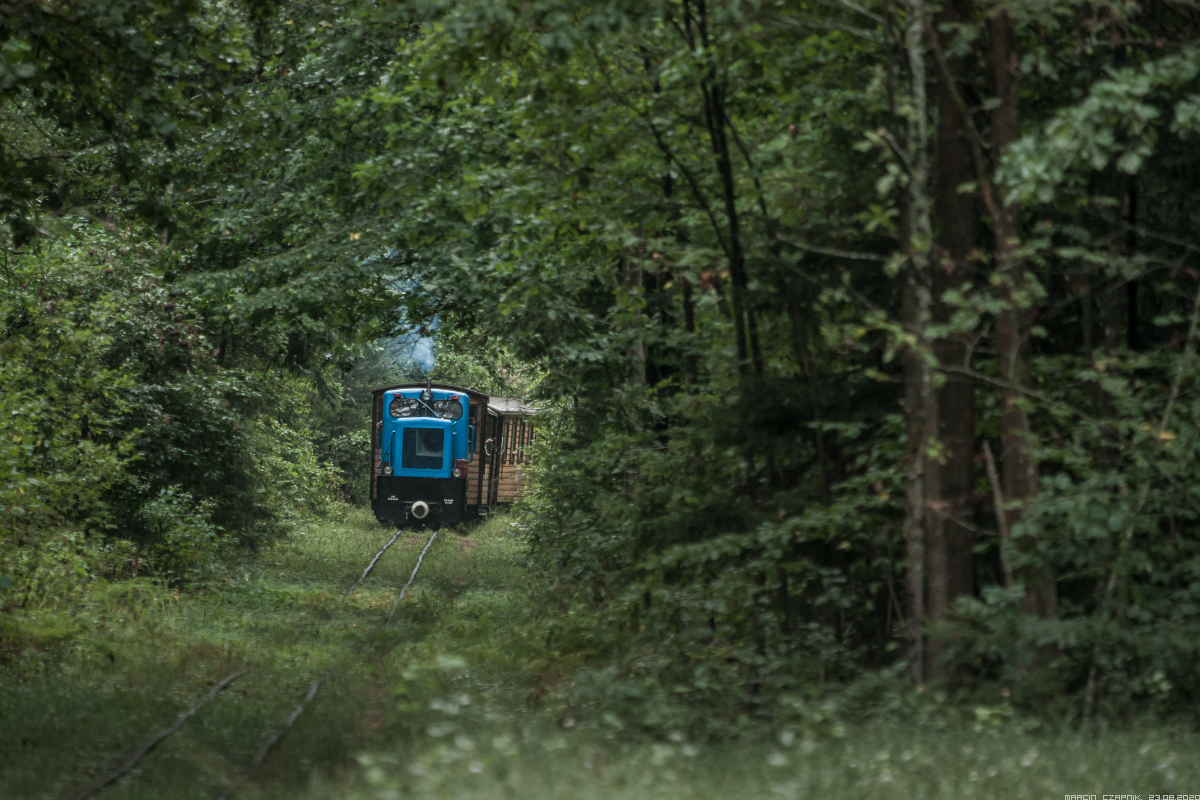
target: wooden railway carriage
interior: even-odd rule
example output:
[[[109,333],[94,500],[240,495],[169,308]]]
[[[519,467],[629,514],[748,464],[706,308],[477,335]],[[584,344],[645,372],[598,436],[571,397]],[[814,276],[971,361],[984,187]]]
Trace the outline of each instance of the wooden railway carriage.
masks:
[[[381,387],[372,391],[372,432],[371,505],[378,520],[408,527],[438,526],[477,519],[522,497],[525,480],[524,470],[533,436],[532,409],[511,398],[494,398],[469,389],[442,384],[414,383]]]
[[[533,409],[513,398],[491,397],[489,403],[489,418],[493,426],[485,443],[486,466],[484,478],[488,488],[490,506],[504,505],[522,499],[525,482],[525,470],[534,436],[534,426],[531,418]]]

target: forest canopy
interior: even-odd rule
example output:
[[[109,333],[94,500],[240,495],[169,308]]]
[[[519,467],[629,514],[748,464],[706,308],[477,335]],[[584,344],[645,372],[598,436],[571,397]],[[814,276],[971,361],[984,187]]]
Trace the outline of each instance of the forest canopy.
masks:
[[[1197,368],[1200,92],[1200,17],[1188,3],[665,0],[661,2],[192,2],[18,4],[0,20],[1,408],[6,605],[34,592],[52,541],[113,574],[150,567],[183,584],[210,554],[264,544],[327,503],[364,501],[367,385],[422,371],[389,355],[406,336],[433,335],[436,377],[537,402],[542,434],[532,491],[516,518],[559,602],[593,620],[587,637],[563,628],[561,647],[587,653],[574,679],[588,702],[647,701],[645,725],[662,725],[701,703],[715,720],[767,713],[796,692],[893,675],[1085,717],[1181,707],[1200,696],[1200,488]]]

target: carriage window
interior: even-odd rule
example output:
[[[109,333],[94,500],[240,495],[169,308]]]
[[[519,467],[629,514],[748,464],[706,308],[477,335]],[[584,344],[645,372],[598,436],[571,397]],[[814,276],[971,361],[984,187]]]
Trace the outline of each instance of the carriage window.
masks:
[[[407,469],[441,469],[443,465],[443,459],[445,443],[445,431],[440,428],[406,428],[404,432],[402,466]]]

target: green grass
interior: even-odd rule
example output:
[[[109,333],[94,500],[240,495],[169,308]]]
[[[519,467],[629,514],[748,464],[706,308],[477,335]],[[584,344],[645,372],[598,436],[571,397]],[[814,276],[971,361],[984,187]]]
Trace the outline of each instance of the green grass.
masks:
[[[400,540],[349,602],[341,603],[342,592],[391,534],[363,513],[351,513],[344,519],[313,526],[270,553],[233,567],[218,591],[152,602],[111,614],[112,622],[86,628],[72,647],[60,646],[51,654],[31,652],[29,661],[44,662],[31,677],[28,664],[11,665],[0,686],[0,797],[60,797],[114,766],[140,741],[202,695],[208,686],[235,670],[250,665],[250,671],[143,762],[139,774],[104,792],[113,797],[208,797],[249,758],[264,737],[298,701],[315,675],[346,659],[386,615],[414,561],[419,533]],[[321,721],[322,747],[300,754],[313,765],[346,764],[372,737],[350,712],[364,703],[362,665],[350,663],[341,681],[331,683],[321,701],[334,700],[339,713],[330,715],[317,703],[310,718]]]
[[[146,759],[134,773],[100,793],[101,798],[212,798],[302,697],[313,677],[334,665],[335,675],[239,797],[357,800],[399,798],[1056,798],[1066,794],[1200,793],[1200,744],[1195,736],[1146,730],[1082,735],[1007,718],[978,721],[953,709],[922,714],[921,721],[829,726],[818,736],[784,728],[720,745],[687,741],[680,733],[659,741],[623,729],[614,718],[572,718],[553,702],[565,665],[546,649],[545,626],[531,610],[522,546],[502,517],[474,529],[441,532],[392,627],[372,640],[412,568],[428,532],[405,533],[349,603],[341,594],[390,534],[365,513],[354,511],[304,529],[268,552],[233,566],[213,591],[180,596],[142,584],[88,607],[89,618],[0,671],[0,798],[64,798],[117,764],[144,739],[234,668],[252,669]]]

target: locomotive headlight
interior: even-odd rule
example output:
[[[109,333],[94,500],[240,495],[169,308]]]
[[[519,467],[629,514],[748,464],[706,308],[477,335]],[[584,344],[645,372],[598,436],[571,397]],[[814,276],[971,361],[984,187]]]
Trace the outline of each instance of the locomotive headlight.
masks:
[[[389,415],[394,418],[408,417],[414,414],[416,407],[416,401],[410,398],[404,398],[396,395],[389,405]]]
[[[460,478],[461,476],[461,470],[457,468],[455,468],[452,472],[452,476],[455,478]]]
[[[382,469],[382,474],[385,476],[390,476],[393,474],[393,470],[390,464],[388,465],[384,465]]]
[[[452,399],[435,400],[432,405],[435,412],[440,418],[454,420],[461,418],[462,414],[462,405],[458,400]]]

